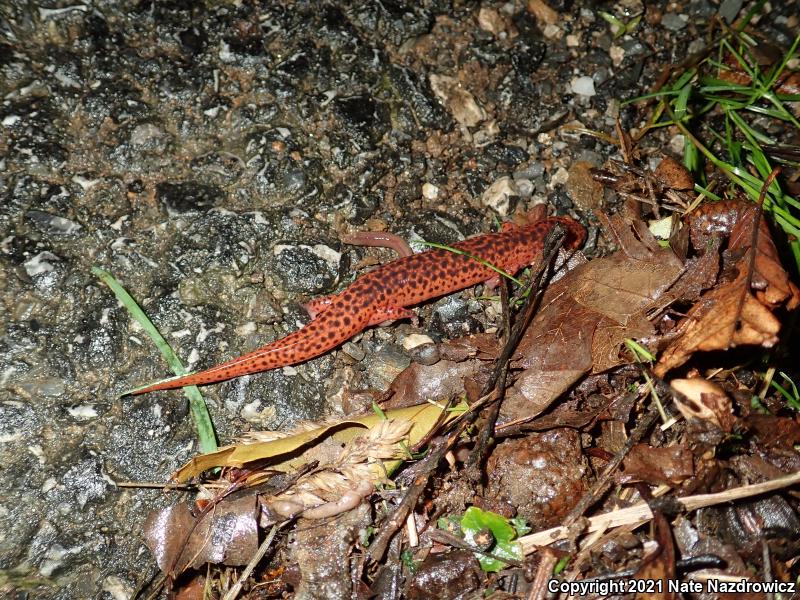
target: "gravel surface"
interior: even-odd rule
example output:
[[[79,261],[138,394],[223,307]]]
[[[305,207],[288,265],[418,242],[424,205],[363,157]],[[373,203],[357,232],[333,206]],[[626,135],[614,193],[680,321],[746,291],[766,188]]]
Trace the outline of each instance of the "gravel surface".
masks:
[[[355,230],[386,229],[410,239],[447,243],[490,229],[497,220],[546,201],[554,214],[569,214],[592,226],[591,206],[568,192],[569,168],[576,159],[599,165],[617,149],[562,127],[571,124],[613,133],[617,117],[626,130],[642,125],[638,109],[619,102],[647,91],[663,68],[702,48],[709,18],[736,15],[742,2],[650,2],[638,28],[616,39],[600,10],[626,22],[644,10],[640,1],[542,3],[408,2],[217,2],[161,1],[30,2],[2,0],[0,9],[0,499],[0,590],[34,598],[125,598],[158,572],[141,539],[142,521],[150,510],[176,499],[157,490],[118,488],[116,481],[162,481],[197,450],[186,402],[178,391],[120,399],[119,392],[169,374],[156,348],[89,269],[97,265],[113,273],[139,302],[190,368],[205,368],[283,336],[308,320],[301,302],[342,288],[366,265],[391,259],[391,252],[343,245],[339,236]],[[297,366],[203,389],[222,443],[250,428],[280,428],[342,410],[343,397],[384,387],[412,358],[401,337],[415,331],[436,340],[487,329],[495,324],[472,294],[465,293],[425,305],[419,331],[408,323],[367,331],[342,350]],[[764,35],[787,47],[797,28],[797,3],[777,1],[757,23]]]

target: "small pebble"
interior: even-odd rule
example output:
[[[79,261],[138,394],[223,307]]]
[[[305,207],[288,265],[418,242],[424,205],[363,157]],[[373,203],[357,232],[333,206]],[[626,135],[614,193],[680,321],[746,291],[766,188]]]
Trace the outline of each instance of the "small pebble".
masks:
[[[594,85],[594,80],[588,76],[582,76],[571,79],[570,86],[573,93],[588,97],[593,97],[596,93]]]
[[[427,182],[422,185],[422,193],[423,197],[430,200],[435,199],[439,196],[439,188],[435,185]]]
[[[429,343],[414,347],[408,352],[413,362],[428,366],[436,364],[441,359],[437,345],[433,343]]]
[[[671,31],[678,31],[682,29],[686,26],[688,19],[685,15],[680,15],[673,13],[665,13],[662,18],[661,23],[663,27]]]

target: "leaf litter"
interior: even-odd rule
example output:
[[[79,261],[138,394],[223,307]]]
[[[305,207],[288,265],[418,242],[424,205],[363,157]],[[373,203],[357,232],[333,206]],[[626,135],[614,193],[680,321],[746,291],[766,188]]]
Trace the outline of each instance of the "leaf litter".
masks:
[[[800,482],[800,425],[758,365],[760,355],[780,361],[800,297],[761,207],[733,190],[720,203],[707,202],[688,169],[667,155],[652,172],[637,163],[638,150],[618,127],[624,162],[592,170],[583,164],[570,185],[595,211],[605,244],[590,257],[577,253],[538,267],[551,274],[546,285],[532,287],[527,303],[535,314],[512,348],[515,299],[502,289],[504,321],[497,334],[482,334],[440,343],[437,363],[412,363],[394,381],[371,414],[306,425],[292,432],[254,432],[236,444],[197,457],[174,474],[177,481],[195,483],[199,492],[192,503],[177,503],[150,515],[144,536],[171,590],[188,590],[210,563],[221,581],[226,568],[248,564],[248,576],[226,586],[228,596],[272,597],[318,589],[386,598],[459,597],[482,590],[514,597],[539,597],[550,578],[571,581],[610,574],[618,579],[703,581],[713,578],[791,581],[799,576],[797,497],[781,491]],[[602,200],[588,175],[609,188]],[[676,597],[643,590],[637,598]],[[634,347],[657,358],[648,365]],[[274,538],[277,528],[293,532]]]

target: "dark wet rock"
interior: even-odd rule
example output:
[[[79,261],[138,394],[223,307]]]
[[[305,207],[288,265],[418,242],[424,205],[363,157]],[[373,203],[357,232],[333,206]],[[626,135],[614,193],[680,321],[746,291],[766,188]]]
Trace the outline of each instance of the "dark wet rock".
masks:
[[[415,346],[408,351],[412,361],[420,364],[429,366],[437,363],[440,359],[438,347],[435,343],[431,342],[429,343],[425,343]]]
[[[220,200],[222,196],[221,190],[217,187],[193,182],[164,182],[157,186],[157,195],[159,200],[170,210],[178,213],[196,211],[206,211],[215,206]]]
[[[529,155],[525,150],[519,147],[500,143],[494,143],[489,145],[484,149],[487,155],[500,163],[507,169],[513,169],[528,159]]]
[[[363,361],[363,365],[370,387],[384,393],[397,376],[412,362],[400,346],[393,344],[381,344],[371,350]]]
[[[582,454],[579,433],[570,429],[557,429],[548,432],[532,434],[524,438],[507,440],[498,445],[489,458],[486,471],[489,477],[488,492],[484,497],[484,504],[489,510],[504,514],[510,506],[535,529],[544,529],[558,524],[560,520],[581,498],[586,488],[589,468],[587,460]]]
[[[313,246],[302,244],[283,243],[275,246],[273,250],[276,256],[276,274],[281,279],[282,288],[288,291],[297,292],[309,295],[319,295],[327,292],[331,292],[339,277],[341,255],[330,247],[320,244]]]
[[[389,125],[388,118],[388,112],[382,103],[376,102],[371,96],[365,95],[352,96],[337,98],[333,103],[335,108],[352,140],[360,150],[372,150],[388,129]]]
[[[673,13],[667,13],[662,16],[661,23],[662,26],[672,31],[678,31],[686,27],[688,20],[685,16]]]
[[[325,527],[318,527],[319,522],[301,519],[300,525],[291,536],[290,545],[292,557],[297,566],[297,570],[291,580],[296,597],[311,600],[326,600],[334,598],[350,598],[352,594],[352,585],[349,561],[342,560],[342,556],[349,555],[352,543],[357,539],[359,529],[366,527],[370,521],[370,509],[368,504],[363,503],[356,508],[327,521]]]
[[[37,210],[31,210],[26,213],[26,219],[30,221],[37,229],[46,235],[56,237],[73,235],[81,231],[81,225],[67,218],[60,216]]]
[[[408,594],[408,599],[419,600],[431,598],[461,598],[478,589],[480,582],[480,567],[472,553],[464,550],[456,550],[441,554],[431,554],[419,565],[409,585]]]
[[[203,50],[207,42],[207,37],[204,31],[200,30],[196,27],[192,27],[186,29],[179,33],[179,40],[184,50],[189,53],[195,55],[200,54]]]
[[[418,77],[413,71],[401,66],[393,65],[389,72],[392,84],[395,88],[398,97],[409,104],[418,122],[424,127],[446,130],[452,126],[452,119],[449,114],[437,101],[427,81]]]
[[[451,215],[436,211],[425,211],[413,216],[412,222],[403,229],[412,229],[414,235],[426,241],[445,245],[454,243],[478,232],[478,226],[467,228],[458,220]]]
[[[430,333],[437,337],[456,338],[483,331],[483,325],[474,315],[480,310],[480,306],[475,300],[464,300],[456,296],[449,296],[436,303],[429,327]]]

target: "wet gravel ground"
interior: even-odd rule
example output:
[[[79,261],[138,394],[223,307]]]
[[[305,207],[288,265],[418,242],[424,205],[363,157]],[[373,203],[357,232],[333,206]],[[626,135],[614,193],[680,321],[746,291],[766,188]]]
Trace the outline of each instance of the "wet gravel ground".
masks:
[[[638,29],[616,39],[600,10],[627,21],[644,10],[641,2],[549,2],[550,13],[538,3],[408,2],[120,2],[0,1],[0,497],[0,589],[34,598],[126,598],[157,570],[141,539],[142,520],[151,509],[175,499],[158,491],[117,488],[115,481],[162,481],[197,450],[185,400],[178,391],[119,399],[121,391],[169,374],[155,347],[89,269],[95,265],[110,270],[133,294],[188,366],[198,370],[255,348],[294,330],[307,320],[301,302],[343,288],[364,265],[392,258],[389,251],[344,246],[338,238],[352,230],[387,229],[410,239],[448,243],[492,228],[497,219],[546,201],[555,214],[570,214],[592,225],[591,205],[567,186],[570,166],[578,159],[599,165],[617,149],[560,127],[572,123],[611,133],[617,116],[626,130],[642,125],[637,109],[619,102],[647,91],[663,68],[702,48],[707,21],[737,14],[741,1],[650,2]],[[345,410],[364,390],[381,390],[410,360],[401,339],[415,328],[406,323],[369,331],[337,351],[302,365],[212,386],[204,390],[221,442],[251,428],[275,428]],[[494,326],[483,305],[466,292],[423,307],[421,329],[436,340]],[[761,33],[786,47],[798,29],[796,2],[770,4],[757,21]]]

